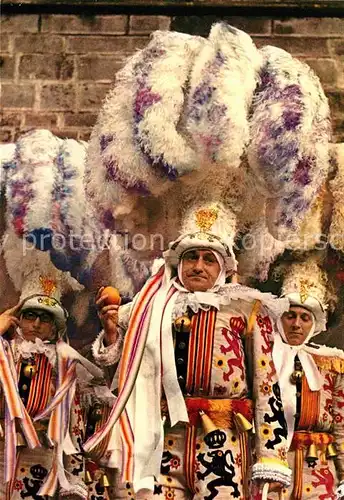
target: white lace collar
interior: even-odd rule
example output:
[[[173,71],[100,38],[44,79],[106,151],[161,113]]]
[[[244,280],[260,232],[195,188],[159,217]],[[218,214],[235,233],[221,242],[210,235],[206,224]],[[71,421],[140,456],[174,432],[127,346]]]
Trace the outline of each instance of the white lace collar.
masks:
[[[270,313],[276,317],[282,316],[283,312],[289,309],[289,301],[286,299],[280,299],[270,293],[259,292],[259,290],[238,284],[225,284],[216,291],[211,293],[205,292],[185,292],[179,291],[175,304],[173,315],[173,320],[185,314],[189,307],[196,314],[199,309],[206,310],[213,306],[219,309],[221,305],[228,305],[233,300],[243,300],[250,302],[257,300],[261,301],[264,306],[266,306]]]
[[[56,361],[56,345],[40,339],[36,337],[35,342],[22,339],[15,339],[15,347],[18,354],[24,359],[28,359],[34,354],[44,354],[48,359],[51,365],[54,366]]]

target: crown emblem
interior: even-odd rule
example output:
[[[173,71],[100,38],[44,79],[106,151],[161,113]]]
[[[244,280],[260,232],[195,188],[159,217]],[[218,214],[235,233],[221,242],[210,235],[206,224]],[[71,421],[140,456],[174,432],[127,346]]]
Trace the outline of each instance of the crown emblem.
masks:
[[[218,208],[214,207],[210,207],[210,208],[199,209],[195,214],[196,224],[199,229],[204,232],[208,231],[212,226],[214,224],[218,217]]]
[[[52,294],[56,289],[56,282],[48,277],[46,276],[40,276],[39,278],[41,286],[42,289],[45,295],[51,296]]]
[[[208,447],[213,449],[222,448],[226,440],[226,436],[225,432],[224,432],[219,429],[215,429],[215,430],[210,432],[204,436],[204,441]]]
[[[301,303],[304,303],[307,299],[309,295],[309,289],[315,284],[307,279],[300,279],[300,295]]]

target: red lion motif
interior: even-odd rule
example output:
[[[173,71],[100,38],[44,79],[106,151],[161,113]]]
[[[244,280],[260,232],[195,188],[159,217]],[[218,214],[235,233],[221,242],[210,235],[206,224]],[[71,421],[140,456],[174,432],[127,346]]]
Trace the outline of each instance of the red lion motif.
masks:
[[[225,338],[228,346],[222,345],[220,346],[220,350],[222,354],[226,354],[230,351],[233,355],[231,359],[227,359],[227,363],[229,370],[228,372],[223,374],[224,381],[228,381],[230,376],[234,373],[234,367],[240,368],[241,372],[241,380],[245,380],[244,359],[241,336],[245,329],[245,324],[244,320],[240,317],[230,317],[230,329],[222,328],[221,333]]]

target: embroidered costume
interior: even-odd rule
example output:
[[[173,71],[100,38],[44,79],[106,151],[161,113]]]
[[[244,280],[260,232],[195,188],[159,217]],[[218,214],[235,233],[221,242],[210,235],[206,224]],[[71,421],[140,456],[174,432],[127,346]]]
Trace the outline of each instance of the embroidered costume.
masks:
[[[290,472],[285,459],[287,430],[282,407],[279,388],[271,355],[274,320],[285,310],[286,304],[267,294],[236,284],[225,284],[226,273],[235,268],[235,259],[230,242],[217,233],[217,222],[224,221],[222,207],[204,207],[194,213],[194,231],[184,234],[169,246],[164,255],[166,264],[145,285],[133,302],[119,308],[119,326],[123,336],[113,346],[103,347],[101,335],[93,346],[94,357],[102,364],[120,363],[117,374],[118,386],[118,398],[105,425],[84,444],[85,451],[90,451],[111,433],[108,449],[111,454],[107,465],[121,469],[123,485],[112,490],[113,498],[124,498],[132,487],[138,498],[149,498],[153,494],[162,498],[247,498],[249,493],[248,483],[251,476],[253,480],[276,481],[289,485]],[[187,250],[196,248],[210,249],[219,255],[224,264],[214,287],[206,292],[189,292],[174,274],[183,253]],[[254,449],[255,457],[251,472],[250,430],[254,421],[256,429]],[[252,399],[257,402],[253,409]]]
[[[311,337],[326,329],[325,297],[325,276],[316,262],[310,259],[304,262],[292,264],[284,280],[283,291],[292,306],[300,307],[309,311],[313,318],[313,325],[304,343],[293,346],[288,344],[281,323],[274,344],[273,357],[280,381],[283,404],[288,425],[288,440],[290,447],[288,454],[288,462],[293,470],[292,483],[287,493],[288,497],[297,500],[305,499],[318,500],[344,498],[344,478],[343,474],[344,460],[344,352],[338,349],[315,344],[310,341]],[[268,497],[275,498],[273,494]]]
[[[7,334],[10,338],[0,337],[0,422],[1,426],[0,455],[1,470],[0,497],[7,500],[27,498],[40,499],[46,496],[55,498],[88,499],[88,494],[84,479],[84,460],[81,445],[85,435],[85,415],[93,389],[91,381],[95,377],[101,379],[102,371],[78,353],[65,340],[67,314],[60,302],[60,295],[68,289],[76,285],[70,276],[65,276],[51,265],[48,254],[32,249],[22,259],[22,267],[8,268],[12,270],[11,276],[16,286],[21,290],[20,323],[27,321],[25,331],[20,327]],[[6,241],[5,257],[9,262],[22,248],[14,235]],[[46,324],[49,335],[46,339],[39,336],[41,324]]]

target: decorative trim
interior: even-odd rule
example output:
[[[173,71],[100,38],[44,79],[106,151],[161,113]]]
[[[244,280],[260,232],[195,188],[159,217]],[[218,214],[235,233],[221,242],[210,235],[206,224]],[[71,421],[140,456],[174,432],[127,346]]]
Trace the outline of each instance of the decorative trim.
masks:
[[[262,462],[254,464],[252,471],[252,480],[255,481],[263,480],[265,482],[279,482],[286,487],[290,486],[291,480],[292,471],[280,462],[275,459],[260,458],[261,461],[267,461],[270,463],[262,463]]]
[[[122,333],[120,329],[118,329],[118,335],[115,343],[109,346],[105,347],[103,343],[105,332],[104,334],[104,330],[101,331],[94,342],[92,346],[92,352],[94,359],[98,365],[110,366],[118,362],[120,358],[122,350],[123,341],[123,337]]]

